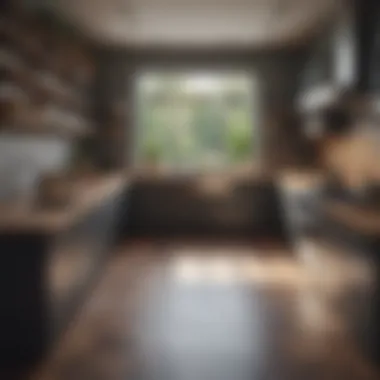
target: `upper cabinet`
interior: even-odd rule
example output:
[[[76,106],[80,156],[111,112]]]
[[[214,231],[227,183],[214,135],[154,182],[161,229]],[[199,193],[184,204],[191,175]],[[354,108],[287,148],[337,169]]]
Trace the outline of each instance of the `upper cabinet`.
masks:
[[[339,16],[332,38],[332,83],[338,88],[346,90],[355,87],[357,76],[357,64],[356,60],[357,54],[357,43],[355,33],[355,19],[353,10],[350,8],[346,8]]]
[[[329,32],[319,37],[317,42],[311,49],[310,54],[303,71],[301,74],[301,93],[304,94],[315,88],[331,83],[333,76],[333,42],[330,31]]]
[[[301,75],[301,85],[299,97],[299,106],[302,112],[314,112],[332,105],[339,101],[342,93],[353,87],[356,79],[356,45],[353,17],[350,11],[346,10],[339,15],[338,20],[327,29],[318,39],[315,45],[311,48],[311,52],[308,60]]]
[[[337,104],[342,105],[342,99],[348,100],[343,94],[355,94],[356,100],[366,98],[367,100],[380,92],[380,2],[376,0],[351,0],[335,17],[329,28],[321,35],[311,49],[311,53],[303,71],[300,89],[299,104],[301,111],[308,113],[318,111],[327,107],[333,107]]]

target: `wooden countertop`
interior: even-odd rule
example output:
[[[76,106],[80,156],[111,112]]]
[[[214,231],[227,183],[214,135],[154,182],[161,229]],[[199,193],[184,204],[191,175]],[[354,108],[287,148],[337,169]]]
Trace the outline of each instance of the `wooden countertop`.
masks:
[[[56,208],[39,207],[22,200],[15,202],[0,205],[0,233],[54,233],[65,229],[77,221],[87,213],[101,204],[106,199],[118,192],[122,190],[128,179],[126,175],[120,174],[113,174],[92,178],[73,181],[72,188],[73,194],[73,198],[68,207]]]
[[[279,173],[278,177],[277,182],[281,188],[292,190],[306,190],[312,188],[323,186],[326,178],[325,174],[322,170],[314,169],[315,170],[309,169],[311,170],[287,170]]]
[[[369,235],[380,236],[380,209],[362,207],[357,205],[353,205],[346,202],[333,200],[326,203],[324,210],[327,215],[352,229],[364,234]]]

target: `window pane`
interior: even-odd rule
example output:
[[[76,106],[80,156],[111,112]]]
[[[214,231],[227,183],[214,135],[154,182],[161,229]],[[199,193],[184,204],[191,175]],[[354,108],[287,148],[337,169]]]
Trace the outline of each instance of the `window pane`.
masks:
[[[168,73],[151,73],[141,76],[138,80],[138,115],[137,126],[138,130],[137,157],[138,165],[155,165],[159,167],[177,171],[223,169],[235,165],[247,163],[251,160],[254,149],[252,114],[253,99],[252,95],[253,85],[251,77],[247,74]]]

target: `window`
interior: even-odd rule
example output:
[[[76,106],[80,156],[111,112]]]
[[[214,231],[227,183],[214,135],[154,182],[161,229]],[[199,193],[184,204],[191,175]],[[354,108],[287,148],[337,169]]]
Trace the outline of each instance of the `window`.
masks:
[[[171,171],[186,171],[225,170],[237,165],[249,164],[255,151],[254,127],[252,117],[254,83],[249,73],[200,73],[174,73],[152,72],[141,75],[137,81],[137,125],[135,158],[137,166],[150,165]]]

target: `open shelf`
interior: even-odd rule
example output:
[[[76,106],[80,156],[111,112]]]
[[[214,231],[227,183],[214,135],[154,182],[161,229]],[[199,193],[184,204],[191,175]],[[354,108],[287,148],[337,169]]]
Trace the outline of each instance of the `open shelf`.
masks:
[[[89,50],[80,38],[73,38],[66,29],[60,30],[60,22],[37,12],[25,14],[17,10],[0,16],[0,37],[2,44],[0,51],[0,70],[2,78],[0,85],[0,132],[9,134],[52,135],[67,137],[81,137],[89,134],[88,119],[90,112],[89,89],[94,71],[94,66],[90,57]],[[17,127],[7,127],[16,123]]]

